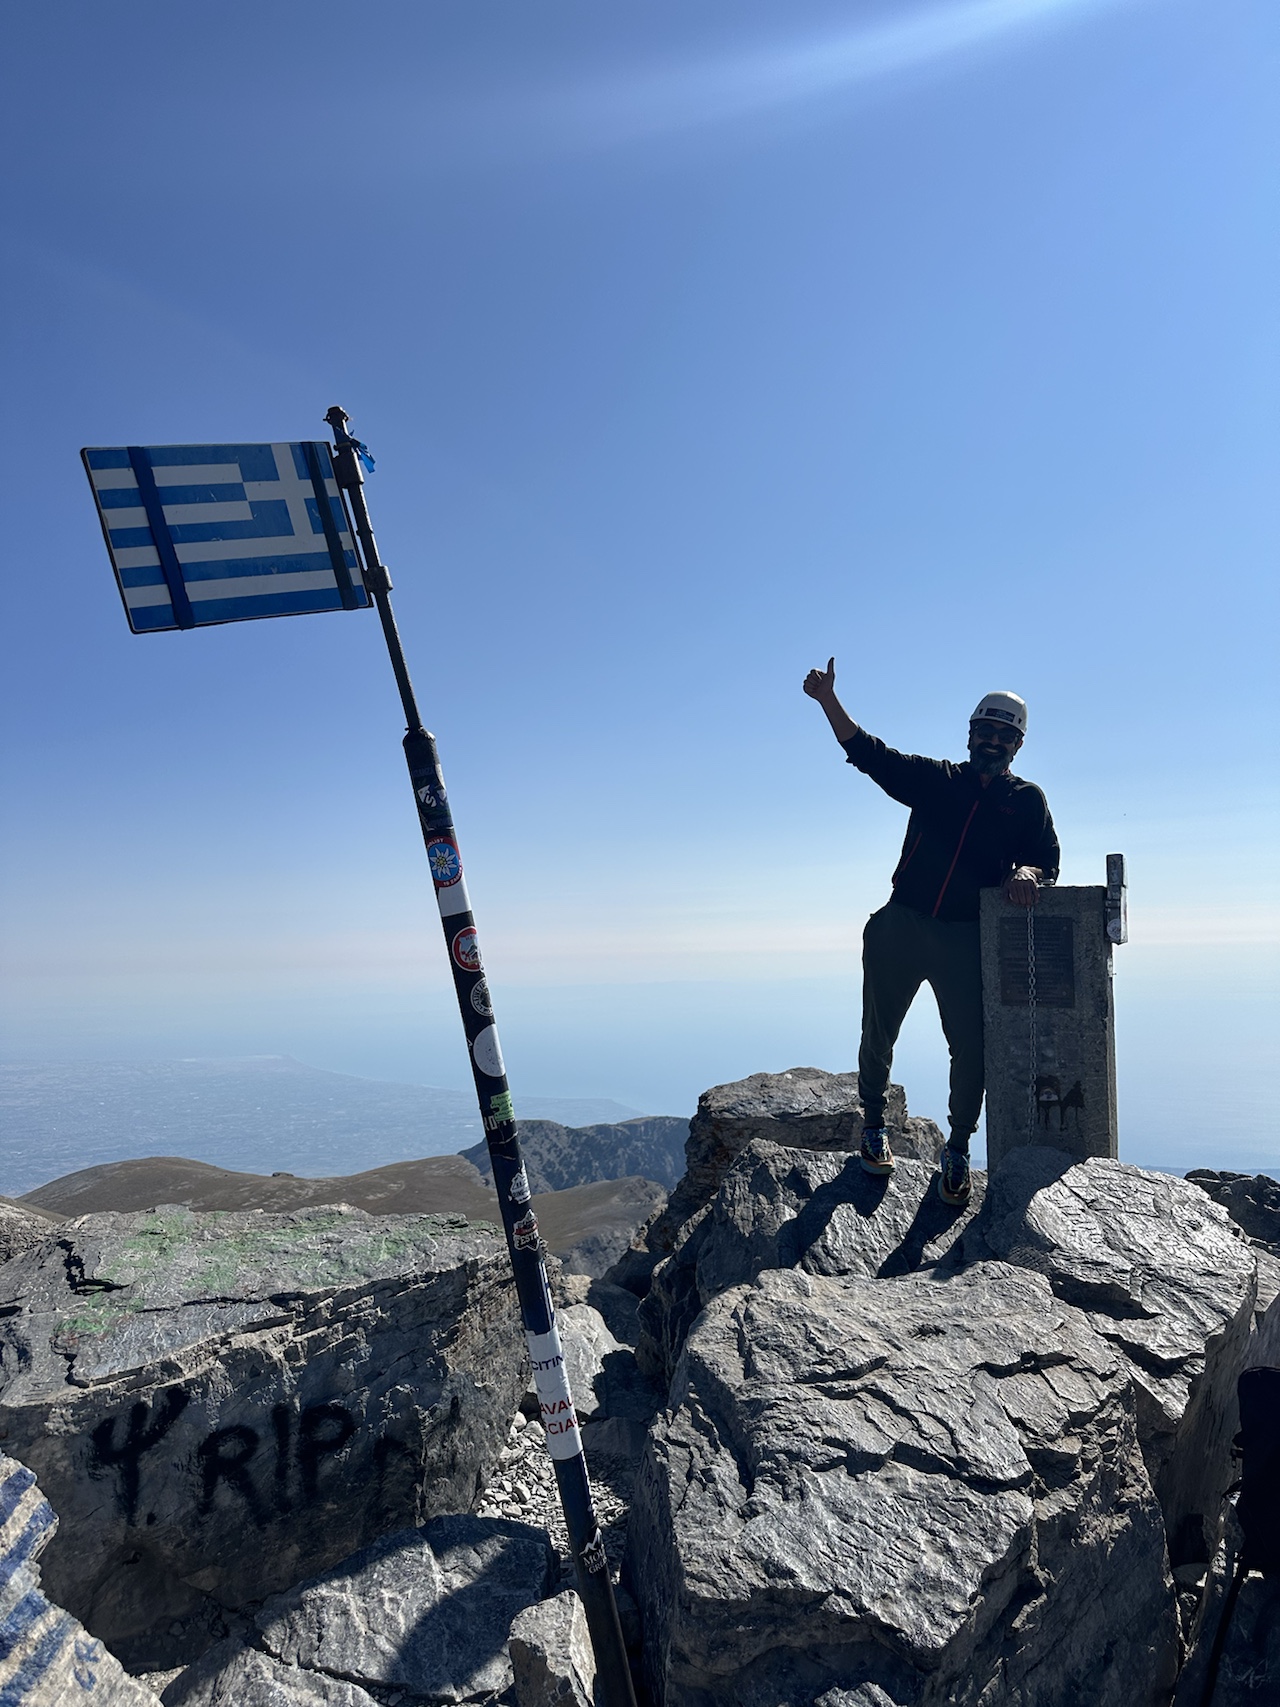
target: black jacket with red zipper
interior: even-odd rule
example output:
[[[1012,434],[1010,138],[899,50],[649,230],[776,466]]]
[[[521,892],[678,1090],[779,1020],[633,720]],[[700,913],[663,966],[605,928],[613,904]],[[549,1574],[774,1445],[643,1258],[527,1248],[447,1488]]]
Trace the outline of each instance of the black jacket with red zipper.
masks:
[[[850,762],[874,780],[891,797],[912,809],[902,853],[892,879],[894,902],[947,922],[978,919],[980,889],[998,886],[1020,864],[1039,868],[1045,881],[1057,880],[1061,852],[1045,797],[1037,786],[1007,773],[984,784],[972,765],[899,753],[862,730],[842,743]]]

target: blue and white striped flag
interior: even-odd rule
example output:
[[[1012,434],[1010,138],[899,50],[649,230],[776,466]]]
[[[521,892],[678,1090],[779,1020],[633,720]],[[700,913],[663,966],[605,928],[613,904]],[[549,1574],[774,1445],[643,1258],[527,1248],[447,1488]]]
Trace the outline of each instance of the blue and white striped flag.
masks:
[[[131,629],[140,632],[369,605],[343,500],[335,480],[327,442],[88,448],[82,452]]]

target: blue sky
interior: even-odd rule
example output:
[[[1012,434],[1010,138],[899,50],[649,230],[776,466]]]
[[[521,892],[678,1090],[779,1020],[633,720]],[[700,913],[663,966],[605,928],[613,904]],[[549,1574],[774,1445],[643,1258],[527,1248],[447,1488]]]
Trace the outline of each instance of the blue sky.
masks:
[[[8,15],[5,81],[7,494],[3,903],[8,970],[0,1052],[10,1059],[286,1052],[337,1069],[462,1087],[468,1073],[399,749],[400,713],[373,616],[361,612],[135,638],[126,627],[77,455],[80,445],[320,437],[325,407],[340,401],[379,460],[368,491],[424,713],[441,743],[516,1095],[605,1095],[658,1112],[686,1112],[703,1086],[759,1069],[853,1064],[860,924],[885,897],[903,813],[847,768],[799,680],[831,653],[852,715],[902,749],[959,756],[968,712],[989,686],[1023,692],[1033,721],[1018,769],[1046,787],[1065,848],[1063,881],[1101,882],[1105,852],[1128,854],[1133,932],[1117,973],[1123,1154],[1170,1164],[1280,1165],[1272,1091],[1277,1003],[1275,564],[1278,14],[1268,0],[948,0],[947,4],[504,3],[102,8],[59,1]],[[945,1101],[941,1037],[922,1000],[898,1055],[911,1106],[939,1118]]]

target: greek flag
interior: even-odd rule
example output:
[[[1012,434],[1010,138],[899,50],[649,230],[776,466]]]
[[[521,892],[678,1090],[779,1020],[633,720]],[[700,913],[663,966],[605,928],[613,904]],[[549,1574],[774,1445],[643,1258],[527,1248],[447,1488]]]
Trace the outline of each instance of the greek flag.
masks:
[[[131,629],[142,632],[325,610],[365,608],[371,603],[363,583],[347,513],[333,474],[329,445],[322,442],[86,448],[82,453]]]

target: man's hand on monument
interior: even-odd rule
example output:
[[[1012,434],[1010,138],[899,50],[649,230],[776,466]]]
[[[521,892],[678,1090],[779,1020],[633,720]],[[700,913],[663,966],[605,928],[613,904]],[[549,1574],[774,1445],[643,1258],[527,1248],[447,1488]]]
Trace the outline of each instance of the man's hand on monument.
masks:
[[[1003,887],[1004,897],[1007,903],[1024,907],[1030,907],[1035,905],[1038,893],[1039,869],[1027,866],[1019,866],[1005,881]]]
[[[809,671],[804,680],[803,687],[805,694],[824,705],[835,700],[835,679],[834,656],[829,661],[825,672],[816,668]]]

